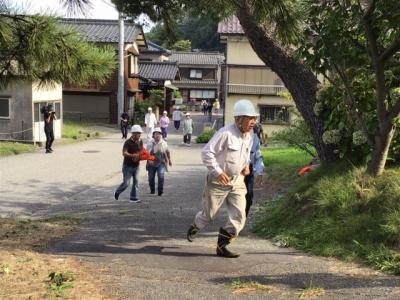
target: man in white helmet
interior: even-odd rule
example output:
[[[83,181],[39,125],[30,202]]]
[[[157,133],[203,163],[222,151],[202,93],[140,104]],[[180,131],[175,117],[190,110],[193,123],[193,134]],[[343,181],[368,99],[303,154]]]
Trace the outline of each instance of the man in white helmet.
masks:
[[[202,201],[202,210],[196,214],[194,221],[188,230],[187,235],[187,239],[191,242],[198,231],[203,228],[213,220],[224,201],[226,201],[228,212],[228,220],[224,227],[220,227],[217,245],[216,254],[223,257],[235,258],[240,255],[229,251],[226,247],[234,237],[238,236],[239,232],[243,229],[246,219],[246,215],[245,211],[246,205],[246,187],[244,182],[244,178],[249,172],[250,151],[252,144],[252,132],[258,115],[252,103],[248,100],[242,99],[235,103],[233,114],[235,118],[234,124],[228,125],[220,129],[207,144],[202,151],[202,160],[208,170],[206,182],[204,189]]]
[[[137,193],[139,185],[138,179],[140,158],[140,153],[143,149],[143,143],[141,139],[141,134],[143,131],[140,125],[133,125],[131,129],[131,137],[125,141],[122,152],[124,158],[122,167],[123,181],[116,190],[114,196],[115,200],[118,200],[120,194],[129,186],[131,178],[133,179],[131,192],[130,195],[130,201],[133,203],[137,203],[141,201],[137,197]]]
[[[145,123],[146,127],[147,139],[148,139],[152,138],[152,134],[154,129],[157,124],[157,120],[155,115],[152,111],[152,107],[148,107],[148,111],[145,115]]]

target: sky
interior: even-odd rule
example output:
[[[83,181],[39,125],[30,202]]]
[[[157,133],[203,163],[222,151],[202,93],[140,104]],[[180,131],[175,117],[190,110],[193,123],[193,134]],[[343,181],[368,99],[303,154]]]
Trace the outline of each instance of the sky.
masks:
[[[118,13],[114,6],[110,0],[91,0],[91,6],[86,7],[85,15],[81,14],[75,14],[71,15],[63,6],[61,1],[57,0],[8,0],[9,3],[30,13],[49,14],[55,15],[57,17],[74,18],[107,19],[111,19],[118,20]],[[140,22],[146,21],[149,25],[143,27],[146,32],[150,30],[153,25],[143,16],[139,17]]]

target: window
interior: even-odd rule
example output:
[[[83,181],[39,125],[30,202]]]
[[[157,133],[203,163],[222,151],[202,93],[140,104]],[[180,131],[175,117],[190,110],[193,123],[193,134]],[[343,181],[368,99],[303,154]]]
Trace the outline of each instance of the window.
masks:
[[[202,70],[195,69],[191,69],[190,72],[190,78],[193,79],[202,79]]]
[[[190,90],[190,98],[207,99],[215,99],[215,90]]]
[[[274,106],[261,106],[260,109],[260,119],[261,123],[290,123],[290,114],[288,110],[288,107]]]
[[[10,98],[6,97],[0,97],[0,118],[10,119]]]
[[[138,57],[133,55],[134,54],[130,54],[129,57],[129,72],[130,76],[138,74],[139,70],[138,67]]]

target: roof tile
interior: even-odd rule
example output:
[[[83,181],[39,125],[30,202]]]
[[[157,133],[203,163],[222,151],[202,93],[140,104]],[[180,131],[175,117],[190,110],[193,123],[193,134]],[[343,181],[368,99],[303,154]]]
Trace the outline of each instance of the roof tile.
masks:
[[[223,60],[225,59],[223,54],[218,52],[173,52],[169,60],[171,61],[175,61],[180,65],[215,65],[222,64]]]
[[[235,15],[234,15],[218,23],[218,33],[223,34],[237,34],[241,35],[245,33],[244,32],[239,20]]]
[[[87,41],[99,43],[119,43],[119,27],[118,20],[110,20],[88,19],[63,19],[59,19],[61,24],[68,27],[76,30],[82,34]],[[124,37],[125,43],[134,43],[138,35],[142,32],[142,28],[138,25],[131,22],[125,21],[125,33]]]
[[[178,70],[177,64],[176,63],[166,62],[140,62],[139,65],[139,76],[149,79],[158,80],[174,80],[176,77]]]

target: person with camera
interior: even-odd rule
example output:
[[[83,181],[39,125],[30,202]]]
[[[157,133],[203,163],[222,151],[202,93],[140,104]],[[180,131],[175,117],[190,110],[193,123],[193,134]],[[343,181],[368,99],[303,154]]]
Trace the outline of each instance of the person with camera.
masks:
[[[46,153],[51,153],[54,151],[51,147],[54,140],[54,134],[53,121],[57,119],[55,112],[54,110],[53,112],[53,108],[52,104],[48,104],[45,110],[44,111],[44,129],[46,137]]]

